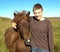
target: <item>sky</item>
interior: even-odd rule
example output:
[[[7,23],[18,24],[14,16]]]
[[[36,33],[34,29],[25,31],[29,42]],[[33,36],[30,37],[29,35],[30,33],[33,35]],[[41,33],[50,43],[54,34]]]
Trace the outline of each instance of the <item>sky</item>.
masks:
[[[33,16],[33,12],[32,9],[33,11],[33,6],[37,3],[41,4],[43,7],[43,16],[46,17],[60,17],[60,0],[0,0],[0,17],[7,17],[13,19],[11,18],[15,18],[14,17],[13,13],[16,11],[19,11],[20,12],[24,10],[29,11],[30,11],[30,15]]]

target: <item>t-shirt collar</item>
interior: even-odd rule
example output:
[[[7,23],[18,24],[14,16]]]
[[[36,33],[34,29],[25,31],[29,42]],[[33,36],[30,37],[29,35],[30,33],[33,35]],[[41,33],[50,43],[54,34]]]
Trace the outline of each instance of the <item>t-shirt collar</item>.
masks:
[[[43,16],[40,20],[40,21],[44,21],[45,19]]]

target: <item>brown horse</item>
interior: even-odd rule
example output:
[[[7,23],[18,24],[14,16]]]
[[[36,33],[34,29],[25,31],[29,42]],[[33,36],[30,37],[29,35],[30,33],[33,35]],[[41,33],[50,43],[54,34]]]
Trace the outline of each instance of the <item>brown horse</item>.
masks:
[[[16,15],[16,13],[14,13],[14,17],[13,21],[16,22],[17,26],[16,25],[17,29],[15,29],[12,27],[7,29],[5,33],[5,42],[7,46],[7,47],[9,50],[9,52],[30,52],[30,47],[31,49],[30,44],[30,39],[31,35],[30,34],[29,21],[29,16],[30,12],[29,11],[28,13],[24,11],[20,13],[18,11]]]

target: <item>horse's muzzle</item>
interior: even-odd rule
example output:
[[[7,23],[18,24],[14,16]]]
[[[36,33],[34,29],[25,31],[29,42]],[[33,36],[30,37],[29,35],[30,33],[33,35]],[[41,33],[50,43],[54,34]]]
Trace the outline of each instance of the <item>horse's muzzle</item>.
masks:
[[[30,41],[31,43],[30,39],[26,40],[25,39],[25,44],[29,46],[31,44]]]

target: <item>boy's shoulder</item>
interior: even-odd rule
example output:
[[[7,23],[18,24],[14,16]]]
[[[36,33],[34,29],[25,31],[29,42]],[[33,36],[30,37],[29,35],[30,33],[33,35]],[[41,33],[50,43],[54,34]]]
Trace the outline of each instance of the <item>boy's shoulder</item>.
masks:
[[[50,19],[45,17],[45,19],[47,23],[51,23],[51,21],[49,20]]]
[[[49,18],[45,17],[44,16],[45,20],[50,21]]]

